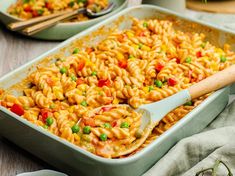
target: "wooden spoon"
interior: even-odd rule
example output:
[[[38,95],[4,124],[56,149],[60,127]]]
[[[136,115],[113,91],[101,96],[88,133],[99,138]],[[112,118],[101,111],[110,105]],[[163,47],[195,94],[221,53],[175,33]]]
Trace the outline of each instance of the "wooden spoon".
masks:
[[[211,76],[195,84],[190,87],[160,101],[153,103],[140,106],[136,111],[143,113],[141,120],[140,131],[142,131],[142,136],[138,139],[126,147],[125,150],[116,152],[111,157],[117,157],[129,154],[139,148],[145,141],[151,133],[153,129],[159,122],[164,116],[174,109],[184,104],[192,99],[197,98],[201,96],[231,84],[235,82],[235,65],[230,67]],[[129,106],[128,104],[124,106]]]

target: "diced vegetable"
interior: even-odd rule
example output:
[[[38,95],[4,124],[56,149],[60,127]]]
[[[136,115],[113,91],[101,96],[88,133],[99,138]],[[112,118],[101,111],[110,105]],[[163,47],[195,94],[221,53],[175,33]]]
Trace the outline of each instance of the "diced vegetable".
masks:
[[[89,48],[86,48],[86,52],[89,54],[95,50],[91,47],[87,47]]]
[[[37,10],[38,15],[42,15],[44,12],[44,10],[40,9],[41,10]]]
[[[145,22],[142,24],[144,25],[142,26],[147,28],[148,27],[148,23],[146,22]]]
[[[169,78],[168,80],[168,84],[169,86],[173,86],[177,84],[177,80],[173,78]]]
[[[77,81],[77,77],[73,75],[71,77],[72,82],[73,81]]]
[[[52,117],[48,117],[46,120],[46,122],[47,126],[51,126],[52,125],[54,121]]]
[[[100,140],[102,141],[106,141],[107,139],[107,135],[103,133],[103,134],[100,135]]]
[[[149,86],[148,90],[149,92],[155,89],[154,88],[153,86]]]
[[[139,43],[138,46],[138,47],[140,50],[143,46],[143,44]]]
[[[197,58],[202,57],[202,55],[201,51],[198,51],[196,54],[196,56],[199,57]]]
[[[91,127],[89,126],[85,126],[83,129],[83,133],[86,134],[90,134],[91,130]]]
[[[188,56],[185,60],[186,63],[191,63],[192,59],[189,57]]]
[[[62,74],[66,74],[67,73],[67,69],[64,67],[63,66],[60,70],[61,75]]]
[[[69,7],[73,7],[75,4],[75,2],[74,1],[70,1],[68,4]]]
[[[85,67],[86,61],[82,60],[80,61],[79,61],[77,69],[79,70],[77,71],[80,71]]]
[[[163,84],[160,80],[155,80],[154,83],[157,87],[161,88]]]
[[[111,85],[109,84],[111,84],[109,80],[100,79],[98,82],[98,87],[109,86]]]
[[[127,61],[125,60],[121,60],[123,61],[119,61],[118,64],[119,67],[124,69],[127,68]]]
[[[123,128],[129,128],[129,124],[127,122],[123,122],[123,124],[122,122],[120,127]]]
[[[77,85],[80,85],[84,83],[84,80],[82,78],[78,78],[76,81]]]
[[[224,63],[225,61],[226,63],[227,59],[225,56],[221,56],[220,58],[220,62]]]
[[[95,72],[94,70],[91,74],[92,76],[96,76],[97,74],[96,70]]]
[[[22,106],[18,104],[13,104],[13,105],[10,110],[14,113],[20,116],[24,115],[24,110]]]
[[[111,128],[111,124],[109,123],[104,123],[103,126],[105,128]]]
[[[109,111],[114,108],[112,107],[102,107],[101,110],[102,111],[104,112]]]
[[[81,130],[80,129],[79,125],[76,124],[71,127],[73,128],[71,128],[73,133],[77,133]]]
[[[160,62],[158,63],[157,63],[155,67],[156,71],[160,72],[164,67],[164,64]]]
[[[95,121],[93,118],[87,118],[83,119],[84,124],[87,126],[95,127],[96,126]]]
[[[29,13],[33,11],[31,6],[29,5],[28,5],[24,7],[24,11]]]
[[[88,105],[86,101],[82,101],[80,104],[85,107]]]
[[[52,116],[53,114],[47,110],[45,110],[41,112],[42,120],[45,124],[46,122],[46,120],[47,118]]]
[[[73,52],[73,54],[77,54],[81,51],[77,48],[75,48]]]
[[[193,105],[192,101],[188,101],[190,102],[187,102],[183,105],[188,106],[192,106]]]
[[[25,3],[29,3],[30,0],[23,0],[24,5]]]

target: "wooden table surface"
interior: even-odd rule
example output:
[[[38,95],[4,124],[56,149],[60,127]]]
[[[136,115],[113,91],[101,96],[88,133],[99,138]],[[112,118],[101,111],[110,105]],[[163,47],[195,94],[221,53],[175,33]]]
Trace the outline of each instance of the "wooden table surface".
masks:
[[[0,76],[1,76],[12,70],[33,59],[41,54],[57,45],[60,42],[45,41],[30,39],[14,33],[7,30],[4,25],[0,23]],[[24,172],[28,172],[42,169],[47,168],[53,169],[45,163],[23,150],[8,141],[0,136],[0,176],[14,176],[17,174]],[[139,4],[140,0],[130,0],[130,5],[134,5]]]

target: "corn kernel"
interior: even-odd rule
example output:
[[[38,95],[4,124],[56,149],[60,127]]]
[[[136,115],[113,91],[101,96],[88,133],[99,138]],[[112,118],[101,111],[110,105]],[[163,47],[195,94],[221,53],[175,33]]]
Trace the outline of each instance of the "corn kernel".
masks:
[[[124,59],[124,55],[122,53],[118,52],[116,55],[118,60],[123,60]]]
[[[173,54],[177,53],[176,52],[176,48],[175,47],[172,47],[168,48],[169,52]]]
[[[167,51],[167,46],[163,44],[161,47],[161,50],[165,52]]]
[[[151,50],[150,47],[149,47],[145,45],[144,45],[140,48],[145,51],[150,51]]]
[[[145,93],[149,93],[149,87],[144,87],[143,90]]]
[[[132,57],[134,58],[131,58],[128,60],[133,61],[137,58]]]
[[[69,121],[68,123],[71,128],[75,123],[74,121]]]
[[[79,85],[79,87],[82,91],[86,91],[86,84],[83,84]]]
[[[219,66],[216,62],[212,62],[210,65],[210,68],[214,71],[219,71]]]
[[[136,48],[134,49],[139,49],[139,46],[135,44],[132,45],[132,47]]]
[[[86,59],[86,66],[94,66],[94,62],[93,64],[90,60]]]
[[[224,51],[220,48],[215,48],[215,52],[221,55],[225,54],[224,53]]]
[[[202,59],[204,61],[209,61],[211,59],[209,57],[205,56],[204,56],[199,59]]]
[[[113,101],[113,104],[119,104],[119,101],[116,97]]]
[[[128,37],[129,38],[130,38],[134,37],[134,33],[133,33],[129,31],[127,31],[126,34]]]

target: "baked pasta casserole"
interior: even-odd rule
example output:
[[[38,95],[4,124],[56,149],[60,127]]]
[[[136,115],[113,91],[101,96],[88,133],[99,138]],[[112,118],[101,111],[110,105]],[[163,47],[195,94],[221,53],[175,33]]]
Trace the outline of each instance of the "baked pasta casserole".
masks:
[[[206,41],[204,33],[183,32],[174,28],[174,21],[157,19],[143,20],[133,19],[133,23],[130,29],[114,31],[105,39],[95,46],[84,48],[75,47],[68,57],[56,58],[56,61],[46,67],[39,66],[26,79],[30,87],[25,88],[22,96],[15,96],[2,89],[0,105],[6,108],[36,125],[76,145],[96,155],[112,159],[116,152],[128,145],[132,143],[142,135],[137,133],[140,125],[141,115],[130,108],[121,104],[128,104],[134,108],[138,108],[140,105],[155,102],[167,97],[196,83],[217,72],[226,68],[235,63],[235,56],[234,52],[230,50],[230,46],[226,44],[221,48],[219,48]],[[132,155],[145,147],[163,133],[170,128],[202,102],[208,95],[193,100],[177,108],[165,116],[161,122],[156,126],[144,144],[130,155]],[[89,113],[99,107],[103,107],[94,113]],[[36,1],[42,3],[41,7],[45,5],[45,1]],[[55,0],[48,0],[48,2],[58,2]],[[57,7],[59,11],[61,7]]]

